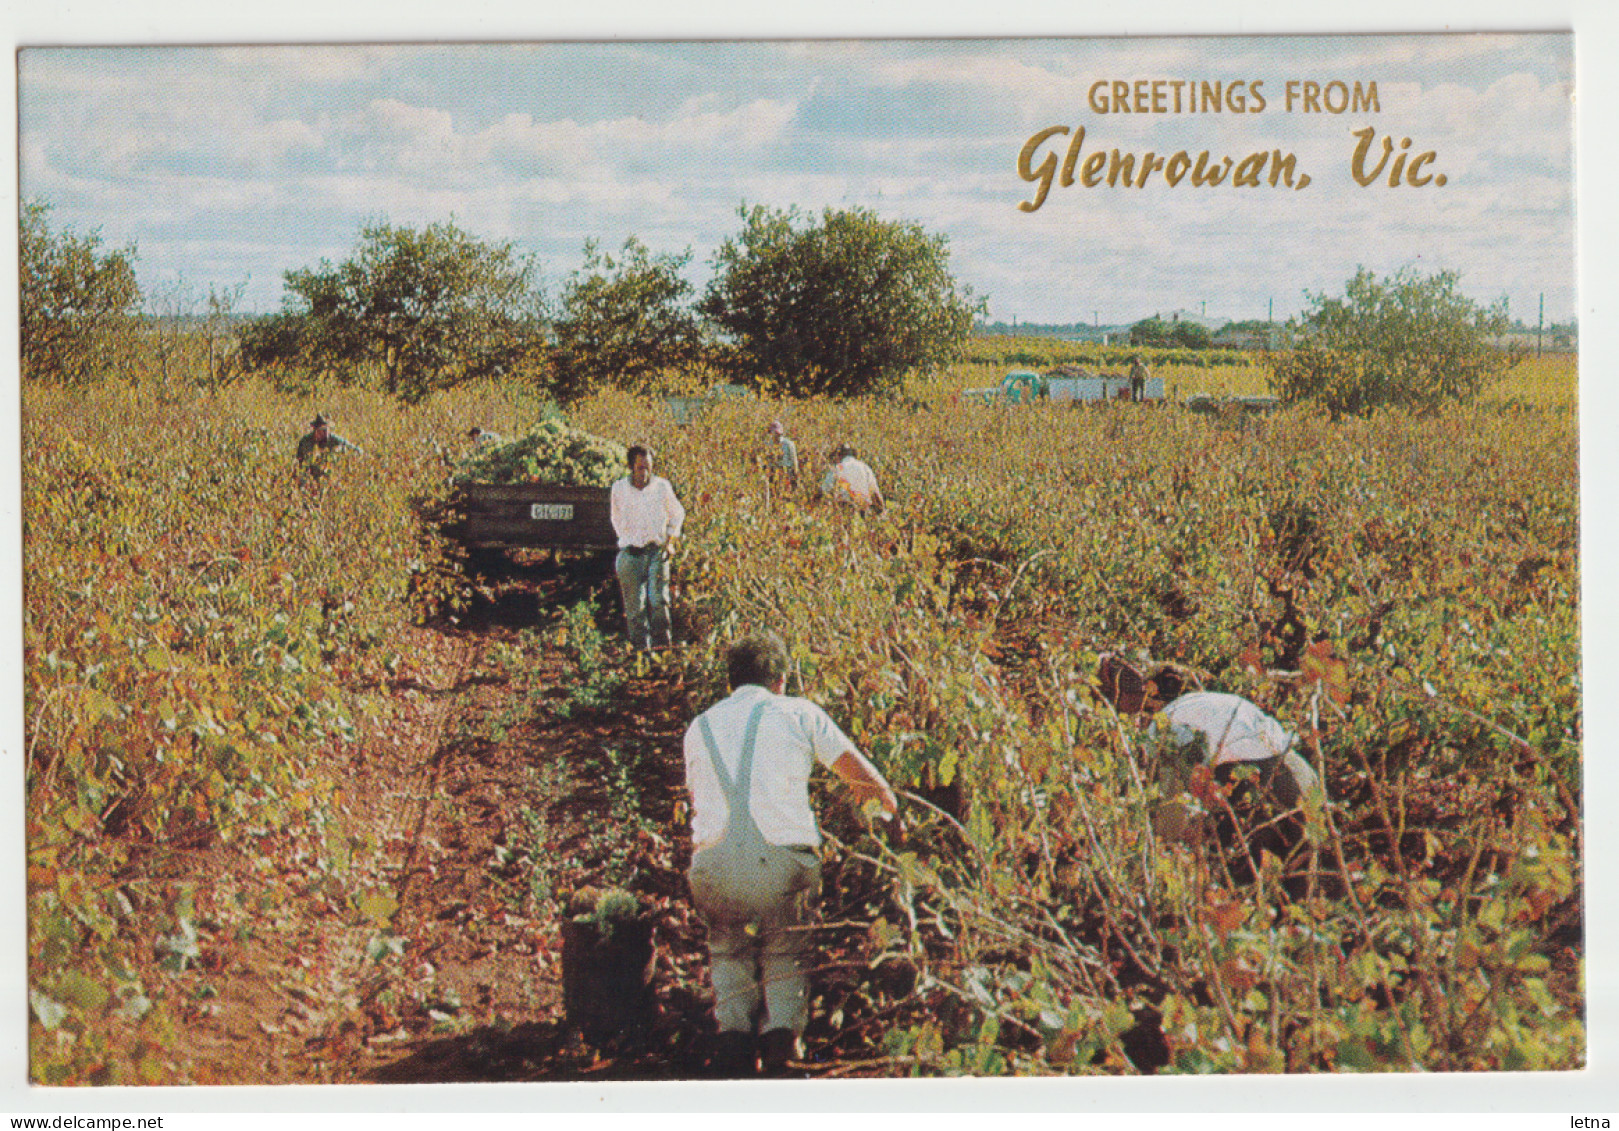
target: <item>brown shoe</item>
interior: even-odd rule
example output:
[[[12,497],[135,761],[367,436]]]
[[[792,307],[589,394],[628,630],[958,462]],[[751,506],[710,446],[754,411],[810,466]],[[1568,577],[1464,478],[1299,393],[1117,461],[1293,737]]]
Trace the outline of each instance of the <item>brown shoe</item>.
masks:
[[[759,1040],[761,1067],[763,1073],[773,1075],[781,1074],[787,1069],[789,1061],[802,1059],[798,1036],[793,1030],[786,1028],[776,1028],[764,1032]]]

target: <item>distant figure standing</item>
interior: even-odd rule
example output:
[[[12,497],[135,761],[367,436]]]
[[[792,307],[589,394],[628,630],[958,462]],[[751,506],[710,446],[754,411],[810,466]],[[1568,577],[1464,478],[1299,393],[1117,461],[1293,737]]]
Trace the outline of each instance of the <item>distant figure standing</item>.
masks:
[[[767,428],[767,433],[778,441],[777,449],[767,457],[772,479],[779,483],[784,483],[787,490],[797,490],[799,465],[796,443],[786,435],[784,426],[779,420],[770,422]]]
[[[822,497],[863,512],[881,512],[886,506],[875,475],[869,466],[857,458],[855,450],[851,445],[844,444],[833,447],[827,454],[827,467],[820,485],[820,493]]]
[[[799,1040],[808,1019],[812,908],[820,889],[819,831],[809,796],[808,782],[817,763],[831,771],[856,802],[876,801],[885,820],[897,813],[897,800],[889,784],[824,710],[810,700],[783,694],[791,657],[780,635],[768,631],[744,637],[727,649],[727,672],[731,694],[697,717],[684,734],[683,750],[691,808],[692,861],[687,875],[694,904],[706,924],[719,1032],[714,1066],[727,1076],[751,1076],[758,1064],[773,1074],[800,1054]]]
[[[296,460],[307,469],[312,477],[318,479],[325,474],[324,461],[334,452],[347,451],[363,454],[359,448],[331,430],[329,421],[318,413],[310,425],[311,431],[299,440],[296,451]]]
[[[1149,370],[1141,356],[1137,355],[1133,357],[1129,374],[1132,402],[1139,402],[1144,399],[1146,383],[1150,375]]]
[[[610,518],[620,546],[614,565],[621,589],[629,639],[637,653],[672,644],[669,608],[669,564],[684,523],[685,510],[668,480],[652,474],[653,452],[643,445],[634,445],[626,453],[630,474],[615,481],[610,490]]]

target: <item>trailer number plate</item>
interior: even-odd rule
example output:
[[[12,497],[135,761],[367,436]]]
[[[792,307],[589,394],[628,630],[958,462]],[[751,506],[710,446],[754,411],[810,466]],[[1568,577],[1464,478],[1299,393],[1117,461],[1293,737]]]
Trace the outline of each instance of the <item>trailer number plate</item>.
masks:
[[[571,521],[574,517],[574,504],[542,504],[536,503],[531,505],[530,519],[537,521]]]

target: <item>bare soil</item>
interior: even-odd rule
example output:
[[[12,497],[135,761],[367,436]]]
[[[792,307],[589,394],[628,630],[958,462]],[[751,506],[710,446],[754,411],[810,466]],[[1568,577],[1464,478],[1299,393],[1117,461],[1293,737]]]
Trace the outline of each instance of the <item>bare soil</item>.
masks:
[[[522,630],[546,624],[557,606],[593,598],[603,630],[617,637],[617,607],[602,580],[542,567],[519,572],[458,619],[415,630],[410,661],[395,680],[371,690],[384,707],[363,725],[362,740],[330,750],[342,802],[324,823],[301,821],[203,850],[143,862],[150,876],[211,876],[196,892],[200,959],[186,971],[159,976],[183,1006],[183,1058],[168,1081],[216,1084],[467,1082],[591,1079],[681,1079],[702,1075],[708,1053],[711,1001],[704,974],[701,929],[679,897],[689,848],[674,806],[683,795],[680,740],[692,712],[677,656],[630,668],[609,710],[557,709],[575,673],[557,650],[541,650],[537,668],[505,672],[490,660],[499,645],[536,651]],[[561,916],[569,890],[618,878],[644,899],[654,920],[656,1009],[647,1030],[603,1050],[586,1043],[567,1023],[562,1005]],[[616,641],[609,655],[628,663]]]

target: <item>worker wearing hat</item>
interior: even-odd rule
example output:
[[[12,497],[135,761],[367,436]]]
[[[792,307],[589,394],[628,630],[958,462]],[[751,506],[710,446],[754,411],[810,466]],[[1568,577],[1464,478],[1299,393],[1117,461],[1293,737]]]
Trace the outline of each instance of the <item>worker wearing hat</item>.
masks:
[[[342,451],[362,452],[359,448],[331,430],[329,421],[322,414],[317,414],[310,426],[310,431],[299,442],[296,452],[297,461],[309,470],[311,476],[318,479],[325,474],[324,461],[331,453]]]

